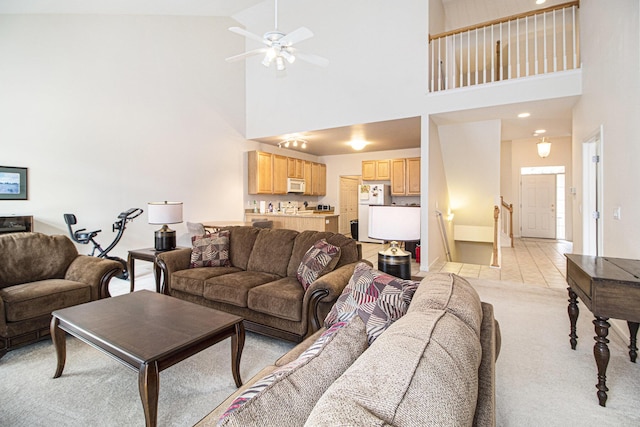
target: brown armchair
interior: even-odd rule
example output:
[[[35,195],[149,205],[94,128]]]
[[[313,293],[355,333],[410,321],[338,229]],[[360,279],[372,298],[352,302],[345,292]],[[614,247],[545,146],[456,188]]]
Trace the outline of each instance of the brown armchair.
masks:
[[[8,351],[47,337],[49,333],[49,326],[52,311],[110,296],[108,286],[110,279],[121,270],[121,264],[115,261],[78,254],[76,247],[70,239],[61,235],[52,236],[29,232],[0,235],[0,359]]]

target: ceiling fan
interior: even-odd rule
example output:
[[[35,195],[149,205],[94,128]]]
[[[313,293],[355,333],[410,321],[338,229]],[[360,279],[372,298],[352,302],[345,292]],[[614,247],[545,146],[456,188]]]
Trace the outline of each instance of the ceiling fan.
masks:
[[[329,62],[327,59],[316,55],[304,53],[293,47],[294,44],[301,42],[312,37],[313,33],[307,27],[301,27],[287,34],[284,33],[278,29],[278,1],[275,0],[275,21],[274,30],[266,33],[261,37],[242,28],[238,27],[230,27],[229,30],[235,33],[264,44],[264,47],[248,51],[244,53],[226,58],[226,62],[231,62],[257,55],[264,54],[264,58],[261,63],[266,67],[270,67],[271,64],[275,64],[277,71],[283,71],[286,67],[286,63],[292,64],[297,58],[315,65],[326,67]]]

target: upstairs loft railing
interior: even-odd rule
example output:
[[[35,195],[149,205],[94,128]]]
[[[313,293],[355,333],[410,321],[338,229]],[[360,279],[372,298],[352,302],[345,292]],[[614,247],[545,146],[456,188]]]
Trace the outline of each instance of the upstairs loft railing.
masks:
[[[517,15],[431,36],[429,40],[429,91],[434,92],[506,80],[580,68],[578,29],[578,16],[579,0],[566,3]]]

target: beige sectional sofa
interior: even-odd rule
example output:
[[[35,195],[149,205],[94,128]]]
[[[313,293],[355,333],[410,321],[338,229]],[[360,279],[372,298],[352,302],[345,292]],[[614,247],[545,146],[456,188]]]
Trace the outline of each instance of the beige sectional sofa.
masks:
[[[0,235],[0,358],[10,350],[36,341],[48,337],[52,311],[110,296],[108,286],[112,277],[122,269],[119,262],[79,254],[73,242],[64,235],[51,236],[40,233],[25,232]]]
[[[246,226],[222,228],[229,231],[228,266],[191,267],[192,248],[185,248],[160,254],[157,259],[163,275],[163,293],[243,317],[245,327],[249,330],[295,342],[299,342],[319,329],[322,321],[348,282],[356,263],[362,259],[361,246],[354,240],[341,234],[329,232],[307,231],[301,232],[283,229],[262,229]],[[297,271],[305,254],[314,244],[324,238],[331,245],[341,248],[336,264],[331,265],[330,271],[318,278],[305,290],[297,278]]]
[[[370,321],[358,314],[341,323],[340,330],[332,331],[339,323],[320,330],[279,359],[273,366],[266,367],[198,423],[197,427],[214,426],[374,426],[495,426],[495,364],[500,346],[500,336],[492,305],[480,301],[476,292],[466,280],[453,274],[436,273],[427,275],[420,283],[405,314],[389,326],[369,345],[367,337]]]

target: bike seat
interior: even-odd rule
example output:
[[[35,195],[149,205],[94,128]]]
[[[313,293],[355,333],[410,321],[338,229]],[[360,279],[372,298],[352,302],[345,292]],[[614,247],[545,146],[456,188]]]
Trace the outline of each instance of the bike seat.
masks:
[[[77,242],[82,244],[86,244],[90,242],[92,238],[96,236],[102,230],[97,230],[86,232],[84,231],[87,229],[80,229],[74,232],[74,237]]]

